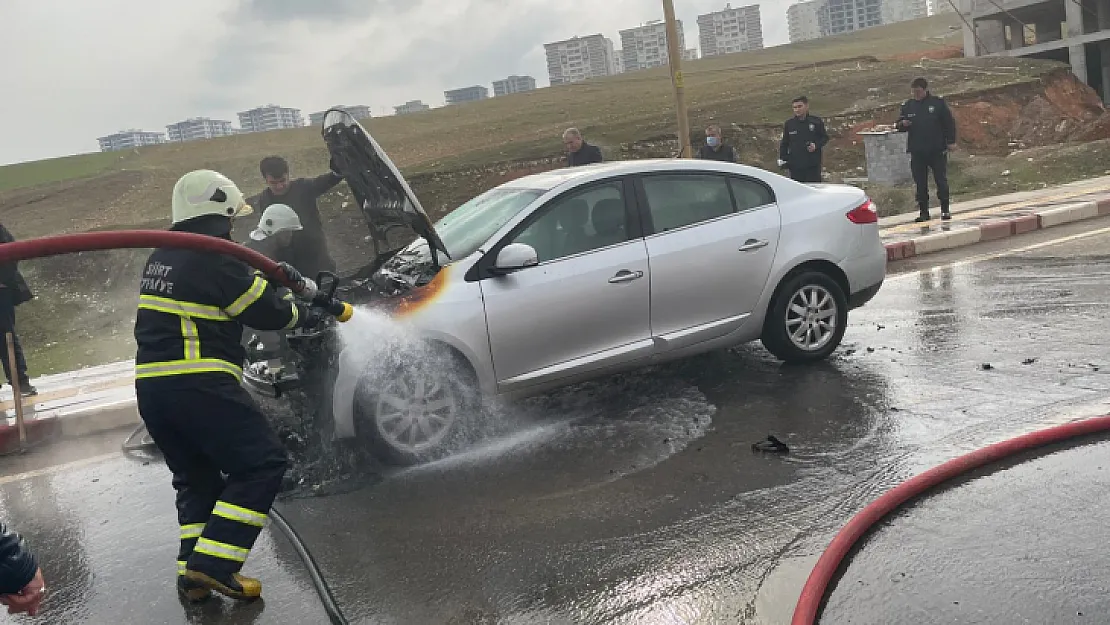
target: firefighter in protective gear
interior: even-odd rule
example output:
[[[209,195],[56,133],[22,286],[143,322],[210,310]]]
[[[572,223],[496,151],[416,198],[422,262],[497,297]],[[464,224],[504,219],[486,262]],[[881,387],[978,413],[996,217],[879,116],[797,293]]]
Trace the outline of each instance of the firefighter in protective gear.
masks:
[[[284,448],[257,405],[240,384],[245,353],[241,340],[244,325],[265,330],[290,329],[318,322],[322,312],[295,299],[281,299],[272,285],[242,262],[225,255],[174,248],[155,249],[145,264],[135,325],[137,405],[141,416],[173,475],[180,528],[180,546],[177,560],[179,592],[190,601],[206,600],[213,590],[237,599],[254,599],[261,595],[261,582],[239,574],[278,494],[288,462]],[[236,184],[221,174],[207,169],[186,173],[173,188],[171,230],[231,239],[232,219],[251,212]],[[294,281],[301,277],[292,267],[284,267]]]
[[[293,237],[295,232],[302,231],[303,227],[297,214],[290,206],[283,204],[273,204],[266,208],[262,215],[257,228],[251,232],[247,243],[248,247],[267,256],[276,262],[292,262],[296,251],[293,245]]]

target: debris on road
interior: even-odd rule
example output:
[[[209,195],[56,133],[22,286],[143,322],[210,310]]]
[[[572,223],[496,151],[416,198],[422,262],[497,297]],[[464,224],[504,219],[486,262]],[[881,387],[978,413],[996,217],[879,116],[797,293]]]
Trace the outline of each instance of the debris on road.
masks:
[[[752,444],[752,450],[770,453],[789,453],[789,449],[788,446],[772,435],[768,435],[765,440]]]

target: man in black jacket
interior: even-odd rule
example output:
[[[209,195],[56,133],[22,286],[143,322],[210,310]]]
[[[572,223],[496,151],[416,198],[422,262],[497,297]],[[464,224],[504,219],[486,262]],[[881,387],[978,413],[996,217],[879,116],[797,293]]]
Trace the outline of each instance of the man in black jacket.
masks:
[[[321,271],[335,271],[336,265],[329,252],[318,205],[318,198],[339,184],[344,178],[333,170],[312,179],[304,178],[290,179],[290,169],[286,160],[278,156],[268,156],[260,161],[260,171],[265,180],[267,187],[259,197],[259,211],[263,211],[271,205],[278,203],[289,205],[297,214],[303,229],[294,234],[292,246],[296,257],[290,263],[313,280]]]
[[[44,579],[35,556],[27,546],[23,538],[0,522],[0,604],[7,605],[9,614],[26,613],[33,617],[37,614],[45,592]]]
[[[736,162],[736,156],[733,147],[724,143],[720,126],[715,124],[707,127],[705,132],[706,136],[706,144],[700,148],[698,155],[699,159],[729,162]]]
[[[896,127],[899,131],[908,133],[907,150],[911,156],[911,169],[916,187],[916,196],[920,215],[915,221],[921,223],[929,220],[929,201],[928,172],[932,170],[943,220],[950,219],[950,193],[947,175],[948,152],[956,148],[956,125],[951,110],[943,99],[929,93],[927,79],[917,78],[912,83],[911,90],[913,97],[902,105]]]
[[[564,132],[563,137],[564,145],[567,151],[567,165],[571,167],[603,162],[603,157],[601,151],[597,146],[591,145],[585,142],[580,131],[576,128],[569,128]]]
[[[804,183],[822,183],[822,163],[823,149],[829,140],[825,125],[822,119],[809,113],[809,105],[807,97],[801,96],[793,100],[792,105],[794,116],[785,123],[780,145],[779,166],[788,168],[792,179]]]
[[[15,328],[16,307],[34,297],[18,269],[18,263],[12,262],[0,265],[0,363],[10,385],[14,379],[18,379],[21,395],[27,397],[36,395],[37,391],[29,380],[24,352]],[[12,334],[17,371],[11,372],[4,337],[7,332]],[[14,242],[15,238],[4,226],[0,224],[0,244]],[[13,374],[19,377],[13,379]]]
[[[239,574],[278,494],[288,463],[286,452],[264,415],[240,383],[246,353],[241,343],[244,326],[265,330],[283,330],[315,325],[323,312],[293,299],[283,299],[269,282],[241,262],[227,255],[176,248],[159,248],[152,253],[144,267],[134,331],[137,344],[135,386],[138,411],[173,476],[180,529],[180,540],[177,561],[179,591],[190,601],[206,600],[213,590],[237,599],[254,599],[261,595],[261,582]],[[219,172],[200,170],[185,174],[173,188],[173,230],[231,240],[232,219],[250,212],[238,187]],[[282,269],[293,282],[303,279],[295,269],[283,263]]]

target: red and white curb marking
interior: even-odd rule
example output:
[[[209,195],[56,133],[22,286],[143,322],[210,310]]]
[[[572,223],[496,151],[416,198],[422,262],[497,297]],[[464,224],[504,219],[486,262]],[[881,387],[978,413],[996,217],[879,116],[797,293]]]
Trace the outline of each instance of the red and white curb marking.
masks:
[[[1037,230],[1102,216],[1110,215],[1110,196],[1099,200],[1071,203],[1035,211],[1031,214],[985,222],[978,225],[924,235],[908,240],[885,244],[888,262],[893,262],[944,250],[1005,238]]]

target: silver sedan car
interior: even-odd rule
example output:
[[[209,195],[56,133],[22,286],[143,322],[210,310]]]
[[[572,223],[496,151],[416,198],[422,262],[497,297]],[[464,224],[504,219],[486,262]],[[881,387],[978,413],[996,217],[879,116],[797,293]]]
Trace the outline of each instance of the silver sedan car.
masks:
[[[886,252],[880,241],[875,206],[862,190],[839,184],[800,184],[775,173],[743,165],[699,160],[635,160],[561,169],[513,180],[479,195],[432,224],[398,172],[375,144],[361,154],[383,161],[370,164],[396,188],[418,238],[379,267],[370,282],[393,287],[371,304],[420,341],[420,357],[373,352],[367,345],[399,345],[385,340],[347,341],[339,350],[330,402],[336,438],[364,438],[391,461],[410,464],[442,456],[482,417],[477,401],[484,396],[521,397],[639,367],[759,340],[773,355],[789,363],[824,360],[841,344],[850,310],[865,304],[879,291],[886,274]]]

